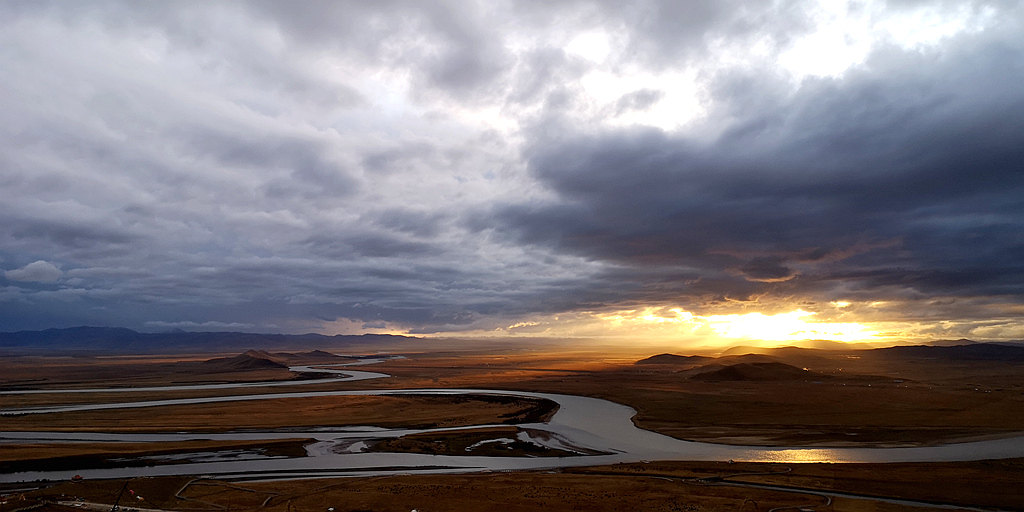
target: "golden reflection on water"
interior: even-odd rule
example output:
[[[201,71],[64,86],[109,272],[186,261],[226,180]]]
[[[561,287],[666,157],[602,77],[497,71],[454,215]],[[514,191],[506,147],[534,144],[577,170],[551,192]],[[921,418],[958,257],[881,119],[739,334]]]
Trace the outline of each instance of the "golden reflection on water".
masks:
[[[814,462],[826,462],[830,463],[839,462],[852,462],[847,458],[841,457],[836,451],[828,449],[790,449],[786,450],[757,452],[751,454],[752,456],[749,460],[755,462],[785,462],[790,463],[805,462],[809,463]]]

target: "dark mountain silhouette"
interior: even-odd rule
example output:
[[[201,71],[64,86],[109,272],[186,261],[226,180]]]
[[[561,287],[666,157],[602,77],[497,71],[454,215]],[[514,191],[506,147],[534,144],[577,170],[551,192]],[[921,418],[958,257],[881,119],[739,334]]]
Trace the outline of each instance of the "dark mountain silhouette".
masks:
[[[210,359],[202,363],[203,366],[212,370],[229,372],[232,371],[243,371],[273,369],[287,369],[287,365],[261,357],[255,357],[249,353],[245,353],[236,356]]]
[[[786,364],[777,362],[757,362],[753,363],[740,363],[723,367],[716,365],[707,367],[708,371],[698,372],[690,377],[693,380],[708,382],[737,381],[778,381],[824,379],[824,375]]]
[[[677,365],[688,364],[695,364],[705,362],[711,360],[712,358],[701,356],[683,356],[665,353],[653,356],[638,361],[634,364],[640,365],[657,364]]]
[[[185,332],[141,333],[125,328],[95,327],[76,327],[64,329],[49,329],[38,331],[0,332],[0,348],[9,352],[34,352],[38,351],[86,353],[135,353],[218,352],[252,349],[256,350],[316,347],[332,347],[379,342],[415,341],[419,338],[384,334],[342,335],[301,334],[297,335],[230,332]],[[312,358],[327,356],[316,355]],[[262,357],[273,354],[265,353]]]
[[[729,348],[721,352],[721,356],[730,356],[752,354],[764,354],[770,352],[774,348],[766,347],[758,347],[746,345],[737,345]]]
[[[339,356],[332,353],[321,350],[312,350],[314,351],[300,352],[293,355],[297,357],[305,359],[350,359],[343,356]]]
[[[748,353],[749,354],[735,355],[724,355],[715,360],[719,364],[756,363],[778,362],[779,360],[772,356],[766,354]]]
[[[72,345],[82,345],[113,346],[137,343],[146,336],[130,329],[123,328],[89,327],[84,326],[64,329],[48,329],[40,331],[25,331],[0,333],[0,346]]]
[[[322,350],[315,350],[304,352],[290,353],[292,352],[269,352],[265,350],[255,350],[249,349],[245,354],[255,357],[283,363],[297,363],[302,362],[307,363],[316,362],[320,362],[324,363],[351,360],[352,358],[343,356],[339,356]]]
[[[765,354],[774,353],[780,350],[799,351],[845,351],[858,349],[858,347],[849,343],[827,340],[803,340],[780,346],[765,346],[739,345],[728,348],[721,352],[722,355],[735,355],[755,353]]]
[[[243,354],[255,358],[259,358],[274,361],[276,356],[264,350],[248,350]]]
[[[936,340],[928,342],[928,345],[933,346],[958,346],[979,343],[972,340],[962,338],[957,340]]]
[[[992,343],[972,343],[952,346],[941,346],[921,345],[889,347],[870,351],[872,355],[885,358],[908,359],[920,359],[972,361],[996,361],[1019,362],[1024,361],[1024,346],[1016,345]]]

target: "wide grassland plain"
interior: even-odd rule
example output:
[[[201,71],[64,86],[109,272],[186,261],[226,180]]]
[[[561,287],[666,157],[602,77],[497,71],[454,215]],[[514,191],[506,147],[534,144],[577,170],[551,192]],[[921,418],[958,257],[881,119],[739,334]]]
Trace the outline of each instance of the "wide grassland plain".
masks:
[[[356,368],[389,374],[389,378],[349,382],[317,382],[299,386],[105,393],[0,394],[0,409],[83,403],[301,391],[426,388],[483,388],[565,393],[603,398],[636,408],[636,425],[678,438],[720,443],[786,446],[909,446],[1018,435],[1024,432],[1024,374],[1021,363],[898,357],[868,350],[835,351],[787,349],[636,363],[654,353],[551,348],[467,350],[453,344],[430,351],[399,349],[407,357]],[[133,479],[127,486],[146,499],[130,507],[175,510],[503,510],[766,510],[784,506],[817,510],[927,510],[929,503],[1024,511],[1024,462],[1012,459],[999,461],[899,464],[788,464],[656,462],[538,472],[430,475],[232,483],[184,478]],[[54,431],[169,432],[359,425],[390,427],[451,427],[488,424],[509,424],[496,430],[514,437],[516,424],[542,420],[553,412],[546,401],[485,396],[455,397],[401,395],[320,397],[0,417],[0,431]],[[287,364],[332,364],[346,361],[277,353],[266,355],[278,365],[264,365],[233,354],[192,356],[72,357],[7,356],[0,384],[3,389],[136,387],[318,378],[288,371]],[[301,457],[304,438],[275,441],[63,444],[38,442],[0,445],[0,467],[7,471],[99,465],[112,458],[152,456],[194,450],[257,449],[276,454]],[[110,508],[125,480],[69,482],[7,496],[6,511],[41,503],[39,510],[71,510],[97,503]],[[432,437],[411,437],[378,448],[449,454],[477,441],[475,434],[448,433]],[[86,499],[85,506],[59,505],[73,496]],[[545,455],[515,451],[516,457]]]

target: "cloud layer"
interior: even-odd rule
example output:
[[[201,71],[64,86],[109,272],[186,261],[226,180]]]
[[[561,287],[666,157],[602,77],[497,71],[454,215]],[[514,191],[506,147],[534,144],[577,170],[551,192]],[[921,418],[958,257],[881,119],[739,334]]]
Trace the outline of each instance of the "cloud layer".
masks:
[[[173,4],[12,2],[0,7],[0,108],[0,298],[0,331],[91,324],[154,330],[178,327],[294,332],[577,333],[615,311],[690,311],[701,314],[806,310],[836,321],[889,322],[908,335],[1018,337],[1024,290],[1024,54],[1024,9],[1016,2],[872,2],[841,5],[813,2],[714,2],[439,2],[177,3]]]

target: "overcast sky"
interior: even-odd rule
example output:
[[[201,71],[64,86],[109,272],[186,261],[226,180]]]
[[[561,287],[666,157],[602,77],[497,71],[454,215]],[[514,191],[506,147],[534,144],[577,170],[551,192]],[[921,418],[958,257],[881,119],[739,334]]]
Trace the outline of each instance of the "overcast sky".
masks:
[[[148,332],[175,329],[274,332],[667,336],[707,335],[709,319],[731,314],[796,314],[821,322],[858,322],[888,336],[1024,339],[1024,6],[1015,1],[755,1],[733,0],[548,2],[532,1],[373,1],[358,2],[2,2],[0,11],[0,331],[84,325],[124,326]]]

